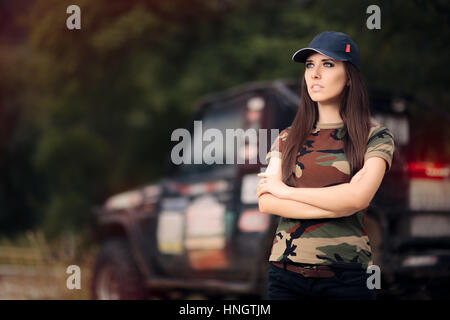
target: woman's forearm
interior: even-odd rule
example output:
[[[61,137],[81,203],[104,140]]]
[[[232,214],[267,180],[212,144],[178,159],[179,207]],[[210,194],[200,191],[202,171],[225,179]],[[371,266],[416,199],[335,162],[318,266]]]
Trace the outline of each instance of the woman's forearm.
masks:
[[[349,215],[357,211],[339,210],[328,210],[302,202],[286,199],[281,199],[269,193],[265,193],[258,198],[259,210],[264,213],[279,215],[286,218],[303,219],[312,219],[335,218]]]
[[[359,200],[359,195],[355,189],[355,185],[348,183],[344,183],[339,185],[319,188],[303,188],[289,187],[289,192],[286,198],[288,200],[298,201],[304,203],[326,210],[349,212],[358,211],[362,206]]]

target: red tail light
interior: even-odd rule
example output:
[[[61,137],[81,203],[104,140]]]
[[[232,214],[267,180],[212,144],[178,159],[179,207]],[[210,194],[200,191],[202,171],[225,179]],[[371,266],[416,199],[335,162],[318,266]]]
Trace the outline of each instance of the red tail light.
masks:
[[[445,164],[441,164],[429,162],[412,162],[408,164],[408,170],[410,177],[415,178],[420,178],[433,179],[442,180],[448,178],[450,174],[450,169],[449,165]]]

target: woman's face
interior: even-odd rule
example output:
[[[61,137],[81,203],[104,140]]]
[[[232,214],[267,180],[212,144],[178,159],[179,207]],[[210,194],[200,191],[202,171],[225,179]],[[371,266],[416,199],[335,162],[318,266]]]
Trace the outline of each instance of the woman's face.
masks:
[[[304,75],[307,86],[308,93],[313,101],[323,103],[336,101],[343,90],[348,80],[346,75],[344,63],[345,62],[333,59],[318,53],[312,53],[307,59],[305,63],[305,73]]]

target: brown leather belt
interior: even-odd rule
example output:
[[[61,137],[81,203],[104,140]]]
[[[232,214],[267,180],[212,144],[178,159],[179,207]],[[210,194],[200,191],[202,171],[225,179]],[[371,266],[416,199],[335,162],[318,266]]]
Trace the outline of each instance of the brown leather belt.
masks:
[[[306,277],[325,278],[329,278],[334,277],[335,274],[330,267],[326,266],[305,266],[303,267],[294,265],[289,263],[275,262],[270,262],[274,265],[282,269],[285,269],[302,275]]]

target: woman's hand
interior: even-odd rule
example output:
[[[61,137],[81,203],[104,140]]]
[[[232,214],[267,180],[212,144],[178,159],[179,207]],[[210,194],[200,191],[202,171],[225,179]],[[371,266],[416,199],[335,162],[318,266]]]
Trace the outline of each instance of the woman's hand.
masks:
[[[272,174],[262,173],[257,174],[262,178],[257,186],[257,197],[258,197],[265,193],[269,193],[279,198],[284,199],[288,199],[291,190],[289,189],[291,188],[284,183],[276,176]]]

